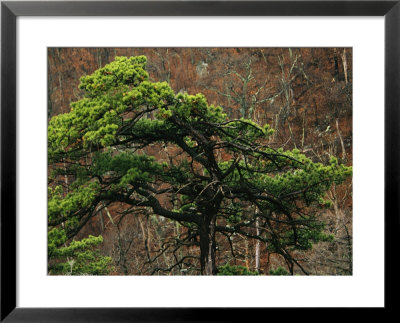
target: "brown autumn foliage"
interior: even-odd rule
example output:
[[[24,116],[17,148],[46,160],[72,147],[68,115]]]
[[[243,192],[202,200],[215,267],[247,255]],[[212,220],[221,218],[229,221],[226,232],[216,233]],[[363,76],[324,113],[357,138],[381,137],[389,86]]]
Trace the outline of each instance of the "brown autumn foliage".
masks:
[[[276,130],[271,144],[287,149],[295,147],[314,160],[325,162],[333,155],[348,165],[352,165],[352,48],[48,48],[48,117],[69,111],[70,103],[81,98],[82,94],[78,87],[80,77],[91,73],[113,60],[115,56],[128,56],[145,55],[148,59],[148,70],[151,80],[169,82],[175,92],[183,91],[193,94],[200,92],[204,94],[210,103],[221,105],[231,117],[246,117],[262,123],[268,123]],[[116,204],[98,213],[80,233],[80,237],[102,234],[104,238],[102,252],[112,257],[115,263],[115,274],[145,275],[154,274],[199,274],[194,270],[188,270],[185,262],[192,263],[196,252],[195,247],[181,248],[179,236],[187,233],[186,228],[157,216],[142,213],[135,216],[124,216],[124,206]],[[352,275],[352,210],[351,181],[342,185],[332,188],[328,195],[333,203],[333,208],[322,215],[327,223],[327,230],[336,236],[333,243],[320,243],[303,257],[303,264],[310,274],[327,275]],[[267,274],[270,270],[285,265],[284,260],[267,252],[266,248],[237,234],[231,242],[221,238],[218,242],[220,264],[242,265],[251,270],[256,269],[256,248],[260,249],[259,268],[260,272]],[[172,151],[158,147],[153,147],[159,158],[177,158]],[[185,258],[183,262],[177,264],[176,260]]]

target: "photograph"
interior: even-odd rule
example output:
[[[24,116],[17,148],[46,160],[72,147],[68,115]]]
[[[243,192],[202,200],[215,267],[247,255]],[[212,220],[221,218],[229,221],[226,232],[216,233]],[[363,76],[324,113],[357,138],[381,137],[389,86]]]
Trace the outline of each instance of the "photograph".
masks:
[[[353,276],[353,196],[352,192],[353,132],[353,47],[347,47],[169,47],[120,48],[70,47],[47,47],[47,275],[163,276],[196,276],[200,275],[257,276]]]

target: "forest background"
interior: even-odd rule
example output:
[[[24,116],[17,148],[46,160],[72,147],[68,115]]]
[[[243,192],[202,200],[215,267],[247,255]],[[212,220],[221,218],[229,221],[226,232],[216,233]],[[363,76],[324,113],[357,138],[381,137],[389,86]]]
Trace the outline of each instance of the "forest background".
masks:
[[[81,98],[83,94],[78,88],[80,76],[88,75],[113,60],[116,56],[126,56],[147,55],[147,71],[152,81],[167,81],[176,93],[185,92],[190,94],[203,93],[211,104],[221,105],[231,118],[245,117],[261,123],[268,123],[276,130],[272,138],[274,146],[286,149],[297,148],[314,161],[326,163],[333,155],[346,165],[352,165],[352,50],[348,48],[48,48],[48,118],[70,111],[70,103]],[[173,237],[181,233],[182,228],[170,221],[155,221],[149,216],[124,217],[120,223],[118,207],[110,207],[106,212],[100,213],[80,232],[78,239],[91,235],[103,235],[104,241],[100,250],[102,254],[111,256],[115,264],[114,274],[144,275],[154,273],[154,263],[147,263],[146,259],[155,255],[164,245],[173,244]],[[352,275],[352,213],[351,180],[339,186],[333,186],[327,196],[334,206],[323,214],[327,231],[335,236],[334,242],[321,242],[303,256],[302,262],[309,273],[316,275]],[[232,241],[238,256],[232,258],[228,248],[224,257],[232,264],[266,273],[285,265],[284,260],[267,252],[266,247],[239,235]],[[176,257],[172,251],[166,251],[157,260],[156,268],[170,268]],[[158,270],[155,274],[186,274],[178,266],[168,270]],[[162,151],[165,156],[174,152]]]

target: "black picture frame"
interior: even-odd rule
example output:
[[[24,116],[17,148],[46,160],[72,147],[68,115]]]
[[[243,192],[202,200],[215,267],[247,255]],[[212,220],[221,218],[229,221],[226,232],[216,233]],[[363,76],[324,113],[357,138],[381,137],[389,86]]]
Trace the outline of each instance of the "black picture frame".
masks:
[[[271,309],[215,308],[211,309],[199,308],[42,308],[16,308],[17,291],[16,286],[16,146],[16,19],[20,16],[384,16],[385,22],[385,207],[385,310],[396,308],[395,296],[390,292],[400,284],[393,262],[398,254],[395,237],[399,235],[399,207],[400,147],[399,143],[400,97],[400,0],[392,1],[262,1],[85,1],[74,2],[42,1],[1,1],[1,242],[1,322],[158,322],[205,322],[238,321],[243,314],[253,317],[268,315],[265,311]]]

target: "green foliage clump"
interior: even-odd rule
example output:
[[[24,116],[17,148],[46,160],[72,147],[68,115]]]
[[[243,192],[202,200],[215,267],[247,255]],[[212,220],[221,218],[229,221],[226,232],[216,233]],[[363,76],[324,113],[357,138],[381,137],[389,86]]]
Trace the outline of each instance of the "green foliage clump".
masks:
[[[89,237],[78,241],[71,241],[68,245],[65,230],[57,228],[53,228],[48,233],[48,272],[52,275],[107,275],[113,270],[112,263],[112,259],[101,255],[98,250],[98,247],[103,241],[102,235],[97,237],[89,235]]]
[[[218,274],[216,275],[225,276],[230,276],[235,275],[235,276],[239,275],[243,276],[244,275],[258,275],[260,274],[256,271],[252,271],[247,268],[248,267],[238,265],[232,266],[228,264],[218,267]]]
[[[73,214],[79,210],[89,207],[96,197],[96,193],[99,186],[97,182],[90,182],[85,186],[81,186],[74,190],[63,196],[61,187],[59,186],[55,187],[54,189],[50,188],[48,190],[48,214],[49,222],[51,223],[60,219],[74,221],[74,217]]]
[[[275,269],[271,269],[269,272],[269,275],[282,276],[290,275],[289,274],[289,272],[282,267],[279,267]]]

